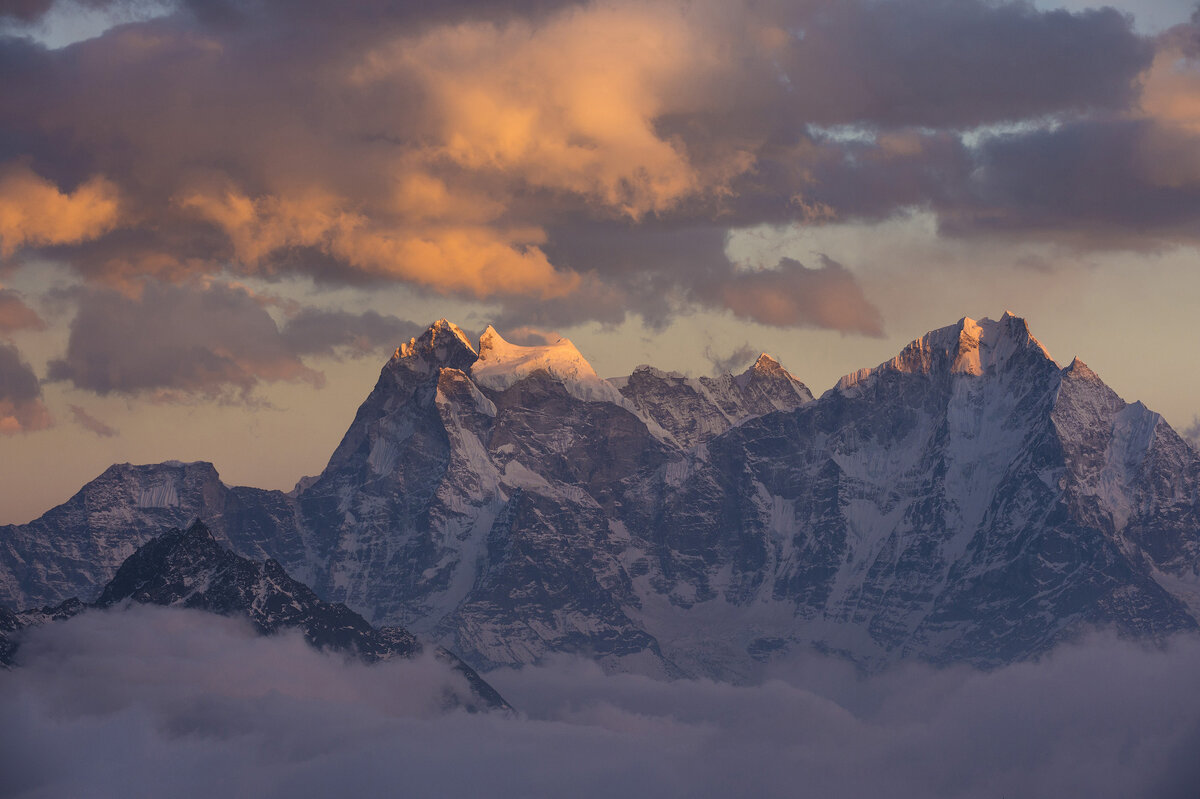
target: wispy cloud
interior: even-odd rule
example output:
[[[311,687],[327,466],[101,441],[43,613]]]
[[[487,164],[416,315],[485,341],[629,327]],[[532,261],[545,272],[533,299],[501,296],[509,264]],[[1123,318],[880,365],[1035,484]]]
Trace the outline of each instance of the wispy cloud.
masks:
[[[119,435],[119,431],[98,419],[93,416],[80,406],[72,404],[69,407],[75,422],[82,427],[100,437],[105,438],[115,437]]]
[[[720,356],[710,345],[705,348],[705,356],[712,366],[712,373],[718,376],[732,373],[739,368],[743,368],[753,360],[760,351],[755,349],[747,343],[735,348],[727,356]]]

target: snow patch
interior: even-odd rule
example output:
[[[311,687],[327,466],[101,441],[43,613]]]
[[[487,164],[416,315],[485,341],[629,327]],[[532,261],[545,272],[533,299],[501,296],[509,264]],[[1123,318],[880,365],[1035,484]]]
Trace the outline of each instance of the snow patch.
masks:
[[[490,325],[480,337],[479,358],[471,367],[471,376],[478,385],[498,391],[503,391],[536,372],[546,372],[559,381],[572,396],[587,402],[609,402],[624,407],[628,405],[615,386],[599,376],[569,339],[561,338],[551,344],[536,346],[518,346],[505,341]]]
[[[152,486],[143,487],[139,493],[137,506],[141,508],[163,508],[178,507],[180,503],[177,487],[173,481],[164,481]]]

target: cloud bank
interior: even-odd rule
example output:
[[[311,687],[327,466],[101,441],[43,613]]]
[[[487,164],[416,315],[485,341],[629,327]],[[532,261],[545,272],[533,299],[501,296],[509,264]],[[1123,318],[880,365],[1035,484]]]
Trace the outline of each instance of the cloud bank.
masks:
[[[72,323],[65,357],[50,362],[48,378],[102,395],[119,394],[171,399],[206,397],[213,399],[248,399],[261,382],[301,381],[320,386],[324,375],[304,362],[304,356],[339,357],[361,355],[376,349],[381,354],[420,330],[414,323],[373,312],[359,314],[308,307],[297,309],[280,326],[264,307],[278,302],[273,298],[256,295],[241,286],[216,282],[205,285],[177,285],[154,281],[145,284],[139,297],[105,289],[87,289],[77,294],[78,312]]]
[[[184,797],[238,792],[264,796],[323,796],[331,792],[369,794],[535,796],[571,795],[912,797],[1085,796],[1190,796],[1200,777],[1194,754],[1200,739],[1200,696],[1192,689],[1200,658],[1200,640],[1185,637],[1157,650],[1101,636],[1060,649],[1044,660],[989,672],[907,666],[867,679],[837,661],[815,659],[785,665],[758,685],[739,686],[701,681],[658,682],[635,676],[605,676],[591,663],[568,661],[487,676],[523,714],[515,717],[439,713],[429,700],[445,675],[435,661],[362,666],[308,650],[298,637],[258,638],[233,621],[174,609],[136,608],[124,613],[93,613],[33,633],[25,645],[23,668],[0,675],[1,750],[0,793],[17,796],[166,794]]]
[[[614,322],[636,312],[653,326],[688,308],[712,308],[768,324],[878,335],[884,315],[856,283],[853,263],[800,270],[786,262],[769,275],[748,276],[725,256],[722,238],[731,227],[883,220],[919,207],[937,215],[942,234],[969,237],[1037,236],[1075,246],[1142,248],[1194,241],[1200,202],[1196,102],[1200,74],[1195,23],[1145,38],[1115,9],[1043,12],[1026,3],[977,0],[796,0],[792,2],[558,2],[344,3],[333,19],[308,2],[188,2],[57,50],[19,36],[0,37],[0,63],[10,79],[0,111],[0,255],[12,262],[36,251],[68,262],[88,280],[132,290],[149,278],[176,283],[227,270],[269,278],[295,272],[338,284],[399,283],[421,293],[492,302],[501,318],[536,324]],[[38,1],[5,6],[10,22],[35,24],[52,4]],[[669,238],[694,257],[661,259],[661,242]]]

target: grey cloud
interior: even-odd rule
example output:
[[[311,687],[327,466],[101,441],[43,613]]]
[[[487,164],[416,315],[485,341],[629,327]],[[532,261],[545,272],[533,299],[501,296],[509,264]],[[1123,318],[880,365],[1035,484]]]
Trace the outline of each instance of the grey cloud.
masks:
[[[257,298],[243,289],[219,283],[206,287],[150,282],[138,299],[107,290],[84,290],[80,295],[65,355],[49,364],[49,379],[70,381],[74,386],[100,394],[143,394],[165,399],[249,399],[254,388],[264,381],[306,381],[320,386],[323,376],[304,362],[301,355],[353,355],[411,334],[416,325],[370,312],[360,315],[317,309],[303,309],[281,330]]]
[[[727,356],[719,356],[710,345],[705,350],[705,356],[712,365],[712,373],[718,376],[732,373],[747,366],[761,351],[751,347],[748,343],[734,349]]]
[[[804,33],[788,50],[783,64],[797,107],[805,121],[826,124],[862,123],[880,127],[910,126],[968,128],[987,123],[1095,108],[1120,109],[1136,97],[1135,77],[1151,62],[1152,44],[1133,35],[1129,19],[1110,7],[1073,14],[1064,11],[1040,12],[1028,3],[991,3],[954,0],[899,0],[891,2],[836,2],[804,4],[794,22]]]
[[[740,272],[706,289],[736,316],[764,324],[786,327],[816,327],[880,337],[883,333],[882,316],[878,308],[868,301],[853,275],[842,265],[822,254],[820,267],[810,268],[792,258],[783,258],[774,269]]]
[[[818,267],[812,268],[786,257],[772,269],[753,271],[739,269],[725,254],[725,230],[717,227],[650,226],[627,230],[613,223],[577,224],[563,230],[552,230],[547,252],[568,267],[587,273],[604,273],[611,300],[601,292],[582,292],[580,297],[533,308],[517,303],[509,304],[507,317],[516,325],[521,314],[542,314],[538,324],[567,324],[570,317],[586,314],[589,303],[595,316],[600,308],[639,313],[648,324],[664,323],[683,307],[726,309],[741,318],[779,327],[814,327],[872,336],[882,335],[882,313],[865,295],[851,270],[824,255]]]
[[[75,422],[82,427],[100,437],[105,438],[115,437],[119,435],[119,431],[98,419],[93,416],[80,406],[72,404],[69,407]]]
[[[38,379],[31,366],[23,360],[15,347],[0,341],[0,435],[28,432],[52,426],[52,419],[42,400],[42,390]]]
[[[318,355],[335,356],[339,354],[364,355],[384,348],[393,347],[421,333],[423,328],[418,324],[392,316],[369,311],[360,314],[313,308],[305,308],[287,320],[281,334],[289,350],[298,355]]]
[[[1165,144],[1156,137],[1157,128],[1148,121],[1102,119],[1077,122],[1054,129],[996,137],[982,144],[977,167],[957,204],[941,208],[942,229],[957,233],[1003,232],[1016,234],[1035,233],[1055,237],[1076,234],[1070,241],[1096,247],[1133,245],[1180,238],[1198,240],[1196,222],[1200,212],[1200,175],[1194,162],[1196,138],[1177,142],[1191,157],[1172,159],[1170,179],[1149,169],[1148,159]]]
[[[364,666],[311,651],[298,636],[261,639],[233,621],[172,609],[132,608],[125,612],[89,614],[31,633],[23,648],[24,666],[0,676],[0,747],[11,766],[0,772],[0,792],[107,797],[153,792],[185,797],[230,793],[298,797],[357,794],[536,796],[796,796],[855,797],[874,796],[982,799],[1000,796],[1186,796],[1194,788],[1200,697],[1193,689],[1200,643],[1193,635],[1153,649],[1103,636],[1061,647],[1043,660],[987,672],[908,665],[865,678],[844,663],[814,656],[779,665],[755,684],[733,685],[700,680],[661,682],[632,675],[605,675],[593,663],[567,660],[487,676],[522,713],[515,717],[439,714],[428,699],[447,674],[432,661]]]
[[[1181,433],[1182,437],[1198,449],[1200,449],[1200,414],[1193,417],[1192,423]]]
[[[70,380],[75,386],[101,394],[152,392],[160,389],[217,398],[235,388],[245,398],[261,379],[301,379],[317,383],[320,377],[285,347],[275,322],[251,296],[242,290],[220,285],[201,290],[153,283],[147,285],[141,298],[135,299],[110,291],[87,291],[81,297],[64,357],[49,363],[49,380]]]
[[[15,347],[6,343],[0,343],[0,400],[23,402],[36,399],[41,396],[41,390],[37,376],[26,362],[22,360],[19,353]]]
[[[0,0],[0,22],[6,18],[23,22],[29,22],[39,18],[53,5],[53,0]]]

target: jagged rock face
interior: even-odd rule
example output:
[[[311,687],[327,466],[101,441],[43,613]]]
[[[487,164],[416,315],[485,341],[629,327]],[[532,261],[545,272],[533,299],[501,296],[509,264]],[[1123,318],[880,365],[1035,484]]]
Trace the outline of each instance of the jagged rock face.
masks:
[[[296,528],[291,500],[283,492],[224,486],[211,463],[168,463],[140,466],[121,464],[112,466],[67,501],[29,524],[0,526],[0,603],[16,607],[53,604],[80,593],[92,594],[114,574],[118,566],[143,543],[167,528],[188,526],[195,518],[205,519],[218,538],[250,557],[276,556],[285,560],[303,560],[302,542]]]
[[[478,354],[462,332],[444,320],[396,351],[323,473],[283,500],[295,511],[294,527],[267,521],[253,534],[223,516],[227,539],[236,547],[258,547],[310,582],[319,596],[357,608],[375,623],[402,624],[435,636],[478,666],[527,663],[561,651],[588,653],[613,670],[740,677],[779,652],[811,646],[843,653],[868,666],[904,657],[995,664],[1034,655],[1087,624],[1109,625],[1138,636],[1195,628],[1200,606],[1200,457],[1157,416],[1138,404],[1126,405],[1080,362],[1060,370],[1020,319],[1007,315],[997,322],[965,320],[916,340],[890,362],[848,375],[819,399],[767,357],[742,375],[694,381],[643,368],[609,391],[568,341],[537,348],[513,347],[489,329]],[[251,500],[242,517],[276,520],[283,512],[252,511]]]
[[[378,384],[364,403],[324,472],[299,495],[299,506],[308,535],[307,543],[313,554],[313,587],[323,595],[368,610],[376,619],[399,620],[407,603],[417,596],[425,596],[445,579],[445,546],[431,530],[431,519],[447,512],[438,496],[455,487],[446,480],[452,457],[450,435],[458,429],[443,422],[438,388],[473,363],[477,355],[457,330],[443,321],[401,349],[382,371]],[[487,402],[477,390],[467,401],[485,403],[475,413],[487,413]],[[377,575],[378,579],[365,579],[368,573]]]
[[[727,375],[717,378],[703,377],[696,379],[662,371],[651,366],[640,366],[620,386],[621,394],[640,411],[668,432],[681,447],[689,448],[708,441],[744,420],[778,410],[790,411],[814,399],[807,387],[781,367],[779,363],[764,353],[749,370],[737,376]]]
[[[453,649],[470,651],[472,662],[485,666],[531,662],[547,654],[546,639],[559,640],[562,649],[646,661],[658,672],[665,669],[655,643],[622,609],[635,601],[615,555],[596,532],[607,529],[610,512],[629,488],[640,486],[671,459],[674,448],[651,435],[644,421],[622,405],[582,398],[618,393],[574,360],[574,348],[532,348],[531,357],[509,358],[528,374],[500,391],[510,380],[489,352],[513,356],[515,348],[485,332],[483,359],[472,361],[473,350],[456,333],[441,353],[409,345],[385,368],[378,386],[362,407],[328,468],[299,498],[306,529],[314,532],[309,547],[321,555],[313,587],[329,598],[371,610],[375,618],[438,634]],[[476,362],[487,369],[483,388],[471,378]]]
[[[743,528],[769,543],[771,601],[794,602],[808,622],[778,639],[852,653],[858,659],[884,660],[907,654],[937,661],[1005,662],[1043,650],[1083,622],[1109,624],[1136,635],[1197,627],[1185,603],[1158,584],[1123,524],[1112,522],[1130,491],[1111,491],[1113,468],[1141,476],[1166,450],[1147,434],[1130,446],[1120,416],[1123,405],[1099,380],[1079,387],[1071,369],[1060,372],[1018,318],[979,324],[968,321],[930,334],[881,367],[852,374],[817,402],[789,416],[773,415],[748,422],[710,445],[710,461],[726,495],[739,497]],[[1134,428],[1163,427],[1160,439],[1174,436],[1160,419],[1140,416]],[[1194,493],[1164,518],[1195,512]],[[1195,543],[1200,528],[1194,525],[1177,536]],[[1148,527],[1162,529],[1157,511],[1144,520]],[[1177,457],[1196,458],[1172,448]]]
[[[149,541],[126,559],[94,604],[104,609],[124,601],[165,606],[181,606],[229,616],[246,616],[261,633],[269,634],[288,628],[300,628],[314,647],[356,652],[369,661],[394,656],[410,657],[421,649],[414,636],[407,634],[397,641],[383,641],[362,617],[342,605],[323,602],[306,586],[292,579],[278,562],[270,559],[258,562],[243,558],[218,544],[204,524],[196,523],[186,530],[173,530]]]

